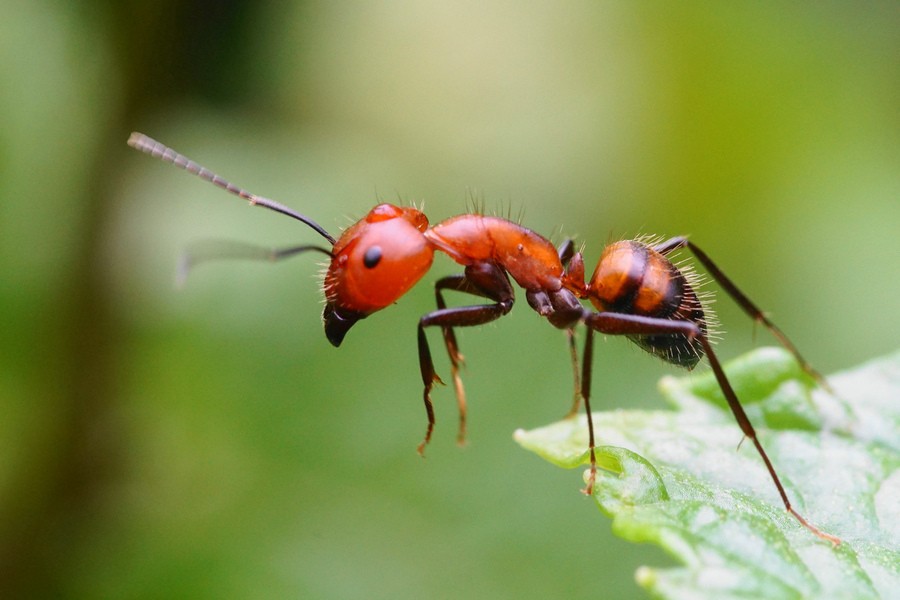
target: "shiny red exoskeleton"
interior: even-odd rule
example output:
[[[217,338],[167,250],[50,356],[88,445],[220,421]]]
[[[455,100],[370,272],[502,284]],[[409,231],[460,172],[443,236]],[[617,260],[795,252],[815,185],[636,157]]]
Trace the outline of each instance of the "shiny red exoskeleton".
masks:
[[[780,330],[743,294],[703,251],[683,236],[657,243],[638,240],[619,241],[606,247],[590,280],[586,280],[583,257],[568,240],[557,249],[546,238],[508,219],[477,214],[462,214],[431,226],[425,214],[414,208],[380,204],[336,239],[317,223],[283,205],[238,188],[180,154],[142,134],[133,133],[128,142],[132,147],[177,165],[257,205],[285,214],[310,226],[331,244],[330,249],[306,245],[271,251],[245,246],[202,248],[189,255],[188,266],[202,260],[224,256],[275,260],[313,249],[331,257],[323,283],[326,302],[323,316],[326,338],[337,347],[355,323],[396,302],[430,270],[435,252],[442,252],[464,267],[462,274],[440,278],[435,285],[437,309],[420,317],[417,330],[418,350],[428,424],[419,452],[423,452],[431,437],[435,422],[430,390],[439,379],[435,371],[425,329],[440,327],[448,354],[460,415],[458,440],[465,439],[466,399],[458,371],[462,358],[453,328],[485,324],[507,314],[514,305],[513,281],[524,290],[528,305],[554,326],[567,332],[575,377],[575,402],[569,414],[574,416],[583,400],[587,414],[591,473],[584,493],[592,494],[596,473],[595,443],[590,403],[593,333],[625,336],[644,350],[668,362],[690,370],[705,354],[737,423],[761,456],[787,510],[807,529],[836,545],[840,541],[807,522],[792,506],[778,476],[722,368],[708,338],[709,317],[696,290],[696,281],[691,272],[674,264],[668,256],[679,249],[689,249],[709,274],[752,319],[765,325],[797,359],[803,368],[823,385],[827,385]],[[448,308],[443,296],[448,290],[480,297],[482,303]],[[582,324],[587,332],[579,371],[573,331]],[[584,307],[581,300],[587,300],[593,308]]]

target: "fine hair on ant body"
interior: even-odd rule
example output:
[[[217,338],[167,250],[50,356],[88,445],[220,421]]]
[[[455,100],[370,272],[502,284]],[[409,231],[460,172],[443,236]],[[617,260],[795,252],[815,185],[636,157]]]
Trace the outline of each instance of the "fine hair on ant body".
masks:
[[[568,415],[574,416],[584,401],[589,433],[590,471],[584,494],[592,495],[597,470],[590,398],[594,332],[625,336],[644,350],[669,363],[691,370],[705,354],[720,388],[744,436],[750,439],[761,457],[787,511],[812,533],[836,545],[841,541],[811,524],[793,508],[779,477],[722,368],[708,337],[709,319],[690,275],[671,261],[669,255],[680,249],[689,249],[700,264],[753,321],[763,324],[796,359],[807,373],[826,388],[827,382],[799,353],[794,345],[697,245],[681,235],[659,243],[642,240],[616,241],[605,248],[590,280],[586,280],[583,256],[568,239],[557,250],[548,239],[506,218],[464,213],[431,226],[425,214],[414,208],[381,203],[336,239],[316,222],[279,203],[238,188],[193,161],[145,135],[133,132],[127,143],[138,150],[175,165],[250,202],[303,222],[329,242],[331,249],[305,245],[267,251],[254,246],[207,247],[189,255],[185,268],[208,259],[225,257],[277,260],[308,251],[318,251],[330,257],[323,284],[325,299],[323,318],[326,337],[337,348],[353,324],[394,303],[417,283],[431,267],[435,251],[443,252],[465,268],[463,274],[446,276],[434,283],[437,309],[420,317],[417,329],[418,352],[428,426],[418,449],[422,454],[432,435],[435,419],[430,389],[440,380],[435,371],[425,329],[440,327],[448,356],[460,415],[458,441],[465,440],[466,399],[459,373],[462,358],[453,328],[483,325],[509,313],[515,300],[511,279],[524,290],[528,305],[558,329],[566,330],[575,374],[575,401]],[[483,298],[485,303],[448,308],[443,296],[449,290]],[[574,329],[583,323],[586,333],[579,377]],[[581,305],[586,299],[593,308]]]

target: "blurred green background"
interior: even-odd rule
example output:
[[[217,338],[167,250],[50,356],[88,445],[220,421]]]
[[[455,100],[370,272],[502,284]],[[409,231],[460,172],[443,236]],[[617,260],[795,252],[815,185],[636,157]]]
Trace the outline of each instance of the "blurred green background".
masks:
[[[445,257],[399,305],[358,324],[338,351],[322,335],[317,259],[308,255],[277,265],[219,263],[197,270],[180,292],[173,285],[176,259],[190,241],[213,237],[279,246],[320,240],[303,225],[260,210],[125,146],[130,130],[147,132],[256,193],[283,201],[336,232],[379,201],[423,202],[433,222],[465,211],[472,197],[558,241],[569,235],[584,243],[589,270],[607,241],[640,233],[691,234],[826,373],[897,348],[900,185],[900,6],[895,2],[754,3],[282,2],[1,0],[0,5],[0,443],[0,593],[3,597],[516,598],[637,597],[632,571],[639,565],[671,562],[656,548],[626,545],[579,492],[581,473],[559,471],[514,445],[512,431],[557,420],[570,407],[571,385],[565,338],[520,302],[509,318],[460,334],[470,403],[470,445],[455,448],[455,401],[449,387],[436,390],[437,430],[426,461],[414,452],[425,428],[415,344],[415,319],[433,307],[431,281],[459,270]],[[654,384],[671,370],[618,338],[599,346],[595,369],[596,407],[661,407]],[[720,297],[724,358],[752,347],[754,329],[730,302]],[[447,375],[447,360],[432,334],[439,372]],[[754,343],[773,343],[763,330]]]

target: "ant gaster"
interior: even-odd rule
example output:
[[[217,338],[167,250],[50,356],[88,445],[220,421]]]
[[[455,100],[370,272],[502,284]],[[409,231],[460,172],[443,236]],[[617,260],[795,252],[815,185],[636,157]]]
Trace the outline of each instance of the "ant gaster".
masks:
[[[721,366],[708,338],[708,320],[691,276],[668,258],[678,249],[689,249],[711,276],[752,320],[763,324],[791,352],[807,373],[825,387],[825,379],[804,360],[790,341],[700,248],[683,236],[656,243],[638,240],[620,241],[606,247],[590,280],[586,280],[583,258],[570,239],[557,249],[545,237],[504,218],[466,213],[430,226],[427,217],[416,208],[379,204],[336,239],[314,221],[274,201],[242,190],[182,155],[141,133],[132,133],[128,145],[184,169],[256,205],[285,214],[308,225],[332,245],[331,250],[307,245],[260,253],[259,248],[232,249],[228,256],[278,259],[314,249],[331,257],[324,279],[325,306],[323,316],[326,338],[337,347],[355,323],[390,305],[412,288],[430,269],[435,251],[442,252],[464,267],[464,273],[440,278],[435,285],[437,309],[420,317],[417,329],[418,352],[428,426],[418,450],[422,454],[432,435],[435,420],[430,391],[438,378],[424,329],[439,326],[448,354],[460,415],[458,440],[465,439],[466,401],[458,371],[462,358],[453,328],[479,325],[494,321],[511,311],[515,294],[510,278],[524,290],[528,305],[557,328],[567,331],[576,383],[575,402],[569,414],[574,415],[583,399],[588,423],[590,470],[585,493],[592,495],[596,477],[595,441],[590,404],[593,334],[624,335],[642,349],[674,365],[692,369],[705,354],[725,398],[745,437],[751,440],[762,459],[787,511],[814,534],[837,545],[839,539],[816,528],[794,509],[777,474]],[[446,307],[444,291],[460,292],[485,299],[485,303],[460,307]],[[573,329],[584,323],[586,332],[580,378]],[[193,262],[223,254],[214,250],[209,257],[194,255]],[[585,308],[580,300],[588,300],[594,309]]]

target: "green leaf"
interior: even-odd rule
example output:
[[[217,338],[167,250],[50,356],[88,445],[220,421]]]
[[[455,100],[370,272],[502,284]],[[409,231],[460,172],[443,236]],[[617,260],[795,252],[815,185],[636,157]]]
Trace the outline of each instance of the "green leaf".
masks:
[[[818,388],[800,369],[790,354],[779,348],[762,348],[726,364],[726,371],[797,510],[816,526],[844,541],[837,548],[813,535],[786,512],[766,469],[751,443],[738,446],[742,438],[710,371],[678,379],[667,376],[659,386],[674,410],[656,411],[619,410],[594,414],[599,470],[593,496],[601,511],[613,519],[613,532],[630,541],[656,543],[685,564],[673,569],[639,568],[636,581],[658,598],[900,598],[900,371],[900,353],[830,377],[834,395]],[[529,431],[517,431],[514,438],[524,447],[565,469],[588,464],[586,417],[581,416]]]

